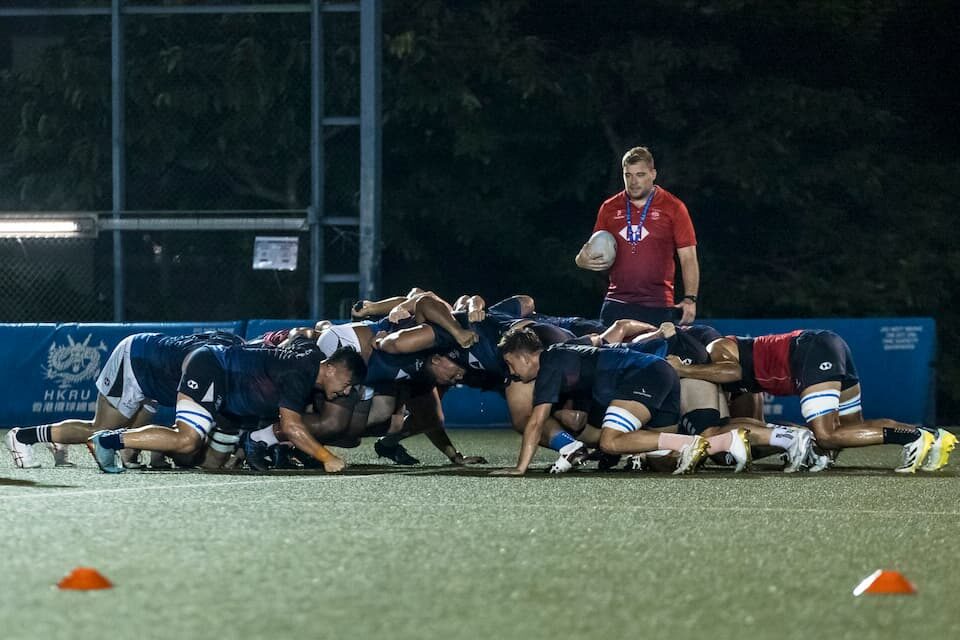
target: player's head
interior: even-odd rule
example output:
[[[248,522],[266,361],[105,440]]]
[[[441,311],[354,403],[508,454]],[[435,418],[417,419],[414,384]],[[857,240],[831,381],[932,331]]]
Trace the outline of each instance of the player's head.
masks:
[[[539,364],[540,354],[543,349],[543,345],[536,333],[530,328],[521,328],[508,331],[501,339],[498,345],[504,360],[507,364],[513,378],[522,382],[529,382],[535,379],[539,371]]]
[[[428,357],[425,366],[427,373],[438,386],[450,386],[459,383],[463,378],[465,374],[465,368],[447,353],[434,353]]]
[[[367,371],[367,366],[360,354],[351,347],[340,347],[320,364],[317,380],[317,386],[322,389],[325,395],[329,400],[348,395],[352,387],[363,382]]]
[[[652,188],[657,174],[652,153],[645,147],[633,147],[625,153],[622,159],[623,177],[625,190],[631,199],[638,199],[644,197]]]

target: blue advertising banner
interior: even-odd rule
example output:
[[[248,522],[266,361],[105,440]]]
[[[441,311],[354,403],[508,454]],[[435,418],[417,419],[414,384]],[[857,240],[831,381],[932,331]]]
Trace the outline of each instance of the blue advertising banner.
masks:
[[[95,382],[100,370],[114,348],[123,338],[134,333],[153,332],[175,335],[217,330],[239,333],[243,331],[243,322],[211,323],[95,324],[0,324],[0,357],[7,366],[1,377],[4,390],[4,409],[0,415],[0,426],[5,427],[45,424],[71,418],[92,419],[96,406],[97,393]]]

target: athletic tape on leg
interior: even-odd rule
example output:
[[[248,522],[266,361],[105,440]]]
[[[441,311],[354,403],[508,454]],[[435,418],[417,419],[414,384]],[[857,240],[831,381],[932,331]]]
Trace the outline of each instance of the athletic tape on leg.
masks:
[[[853,414],[860,412],[862,408],[861,405],[861,394],[858,393],[857,395],[844,402],[840,402],[838,409],[841,416]]]
[[[801,398],[800,407],[801,413],[807,423],[818,417],[838,410],[840,393],[839,391],[827,390],[812,393]]]
[[[194,429],[200,435],[203,440],[206,440],[214,422],[212,415],[202,406],[194,401],[189,399],[178,399],[176,409],[176,421],[185,423]]]
[[[609,406],[606,411],[601,427],[615,430],[624,433],[629,433],[640,429],[642,426],[640,419],[625,409],[614,406]]]
[[[236,448],[239,442],[240,438],[239,434],[232,434],[219,431],[214,431],[211,438],[210,448],[221,453],[231,454]]]

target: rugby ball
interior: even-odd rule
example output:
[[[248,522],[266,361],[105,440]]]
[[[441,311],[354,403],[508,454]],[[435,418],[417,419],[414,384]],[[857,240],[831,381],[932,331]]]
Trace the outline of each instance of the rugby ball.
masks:
[[[613,234],[605,230],[601,230],[594,233],[588,240],[586,255],[591,258],[596,259],[601,259],[606,268],[612,266],[615,260],[617,251],[617,243]]]

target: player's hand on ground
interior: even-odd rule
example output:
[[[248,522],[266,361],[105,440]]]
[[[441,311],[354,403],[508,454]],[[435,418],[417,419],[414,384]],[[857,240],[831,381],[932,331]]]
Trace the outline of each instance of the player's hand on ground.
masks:
[[[347,467],[346,462],[342,459],[338,457],[334,457],[333,459],[329,460],[323,464],[324,470],[327,473],[338,473],[342,471]]]
[[[495,470],[490,473],[490,475],[495,476],[523,476],[526,472],[514,467],[512,468],[507,468]]]
[[[457,465],[486,464],[489,462],[482,456],[464,456],[458,452],[455,457],[451,460],[452,464]]]

